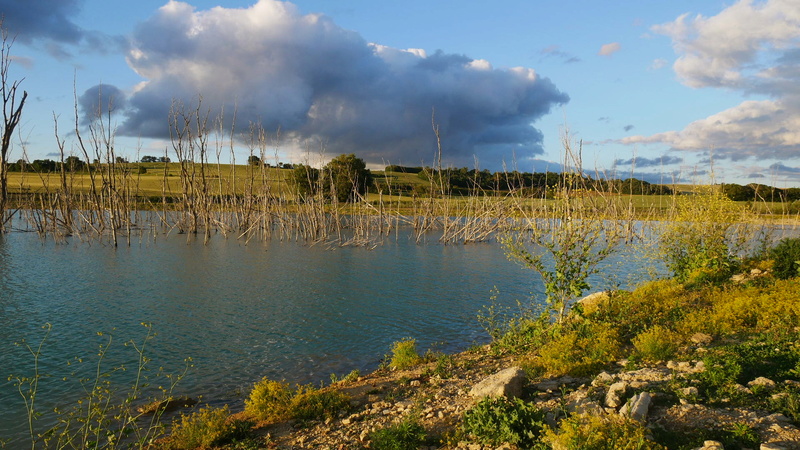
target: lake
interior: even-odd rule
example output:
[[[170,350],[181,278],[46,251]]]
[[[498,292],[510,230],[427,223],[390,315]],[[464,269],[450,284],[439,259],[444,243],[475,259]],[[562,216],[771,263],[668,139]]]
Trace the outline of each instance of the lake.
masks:
[[[187,243],[186,235],[143,239],[118,248],[97,243],[42,240],[34,233],[12,233],[0,237],[0,358],[3,378],[0,387],[0,440],[28,436],[23,401],[6,375],[31,376],[34,357],[22,346],[14,345],[24,340],[35,347],[44,337],[43,324],[53,325],[42,351],[42,372],[51,375],[40,383],[39,410],[72,403],[81,389],[74,377],[61,381],[73,371],[89,375],[97,361],[98,347],[113,335],[112,346],[102,362],[107,370],[123,363],[130,370],[113,374],[122,389],[131,384],[137,353],[125,341],[142,342],[147,331],[141,324],[150,323],[157,335],[148,345],[151,373],[162,367],[169,373],[180,373],[185,358],[192,357],[194,366],[174,391],[176,395],[202,396],[208,403],[239,408],[252,383],[265,376],[294,383],[317,383],[358,368],[363,372],[375,369],[394,341],[409,337],[417,338],[419,348],[453,352],[489,340],[475,316],[490,300],[494,286],[499,290],[498,303],[516,308],[517,300],[527,303],[542,287],[533,272],[507,260],[498,244],[441,245],[432,237],[427,244],[417,244],[406,234],[393,235],[375,248],[312,246],[294,242],[243,242],[218,236],[205,245],[201,241]],[[76,357],[84,359],[82,364],[66,365]]]

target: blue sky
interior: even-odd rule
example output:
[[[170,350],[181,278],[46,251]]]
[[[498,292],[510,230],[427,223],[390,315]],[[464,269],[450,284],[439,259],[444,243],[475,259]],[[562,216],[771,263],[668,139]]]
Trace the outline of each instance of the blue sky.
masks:
[[[800,185],[800,6],[796,0],[742,1],[604,2],[569,0],[560,2],[439,0],[392,2],[358,0],[277,2],[272,0],[167,2],[161,1],[113,2],[98,0],[0,0],[6,26],[14,37],[12,74],[30,94],[11,159],[54,157],[54,115],[68,152],[78,153],[72,135],[76,95],[83,128],[100,100],[106,107],[112,98],[116,151],[132,160],[145,155],[162,155],[169,146],[169,107],[179,103],[191,110],[202,95],[202,107],[215,117],[222,113],[227,129],[236,110],[236,160],[242,163],[249,151],[245,143],[249,123],[260,123],[270,136],[270,159],[276,146],[280,161],[318,163],[337,154],[354,152],[376,168],[386,163],[411,165],[432,164],[436,142],[431,127],[431,112],[435,111],[447,165],[499,169],[504,166],[526,171],[559,168],[565,129],[574,142],[583,141],[583,167],[625,177],[633,175],[653,181],[763,183],[783,187]]]

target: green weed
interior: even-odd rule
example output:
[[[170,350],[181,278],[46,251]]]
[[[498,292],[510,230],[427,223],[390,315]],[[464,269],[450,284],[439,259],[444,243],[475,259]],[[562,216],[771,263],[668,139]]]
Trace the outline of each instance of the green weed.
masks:
[[[293,390],[288,383],[275,381],[265,378],[255,384],[249,396],[245,401],[245,412],[252,417],[259,420],[278,421],[291,419],[310,420],[335,417],[338,413],[348,408],[350,399],[347,395],[336,390],[328,389],[318,389],[310,385],[298,386]]]
[[[168,440],[167,447],[171,449],[189,450],[199,448],[209,448],[231,443],[237,440],[246,439],[250,434],[252,423],[248,421],[230,419],[230,412],[227,406],[220,408],[214,408],[209,406],[201,409],[191,414],[182,414],[179,420],[177,418],[173,423],[172,434]]]
[[[411,368],[423,361],[417,350],[415,339],[408,338],[403,340],[395,342],[392,346],[392,356],[389,366],[394,369],[402,370]]]
[[[606,450],[661,450],[666,448],[647,437],[648,431],[643,425],[631,419],[616,415],[595,415],[583,414],[570,416],[562,421],[559,430],[555,431],[547,429],[543,440],[553,448],[558,449]]]
[[[564,330],[551,341],[542,346],[539,350],[539,354],[530,361],[535,373],[543,373],[552,376],[570,375],[575,376],[587,376],[597,372],[610,363],[615,361],[621,356],[621,346],[617,331],[605,324],[586,321]]]
[[[347,383],[355,381],[360,377],[360,372],[358,369],[354,369],[349,373],[345,376],[339,377],[334,373],[330,374],[331,384],[341,383],[339,382]]]
[[[660,325],[656,325],[648,330],[641,333],[634,338],[632,342],[636,351],[636,355],[643,360],[650,362],[665,361],[674,357],[677,353],[682,340],[679,334],[667,328]]]
[[[407,418],[398,423],[385,428],[374,431],[369,436],[371,443],[370,448],[377,450],[416,450],[422,445],[426,438],[426,431],[424,427],[415,420]]]
[[[288,383],[270,380],[265,377],[260,381],[256,383],[250,393],[249,398],[245,400],[245,412],[249,415],[257,419],[262,420],[277,421],[286,419],[288,415],[288,408],[292,399],[293,393]]]
[[[512,399],[502,398],[486,398],[477,403],[477,405],[465,412],[463,418],[463,429],[466,434],[473,436],[475,440],[483,444],[496,445],[508,442],[523,448],[530,448],[538,443],[542,432],[546,427],[544,420],[546,415],[532,403],[528,403],[518,398]]]
[[[340,412],[349,408],[350,397],[343,393],[335,390],[323,390],[317,389],[312,386],[299,386],[291,400],[289,407],[289,414],[292,418],[302,420],[312,420],[326,418],[333,418]]]

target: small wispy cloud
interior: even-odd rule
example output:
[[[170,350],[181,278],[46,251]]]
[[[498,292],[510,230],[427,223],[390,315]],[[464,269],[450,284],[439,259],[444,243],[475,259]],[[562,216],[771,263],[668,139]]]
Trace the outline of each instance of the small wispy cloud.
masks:
[[[669,62],[665,59],[659,58],[654,60],[653,61],[648,68],[651,70],[658,70],[663,68],[667,66]]]
[[[623,128],[625,132],[628,132],[634,128],[634,125],[629,124],[629,125],[624,126]]]
[[[614,42],[602,45],[597,55],[604,56],[610,56],[617,52],[621,49],[621,45],[617,42]]]
[[[551,45],[539,51],[542,56],[549,58],[555,58],[560,59],[562,63],[567,64],[576,63],[581,61],[581,59],[567,52],[561,50],[558,45]]]

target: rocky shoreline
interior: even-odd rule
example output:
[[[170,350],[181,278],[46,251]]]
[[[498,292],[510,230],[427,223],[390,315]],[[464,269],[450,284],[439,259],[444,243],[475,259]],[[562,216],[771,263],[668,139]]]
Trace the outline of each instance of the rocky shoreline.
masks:
[[[687,388],[686,398],[676,399],[663,388],[668,383],[706,369],[702,360],[657,363],[626,371],[627,361],[622,361],[593,377],[581,378],[566,376],[557,378],[527,379],[512,356],[497,354],[489,345],[452,356],[448,377],[434,375],[436,362],[422,364],[410,370],[398,371],[382,369],[353,381],[336,383],[333,387],[349,395],[351,399],[351,409],[335,418],[305,423],[290,421],[256,426],[256,433],[264,439],[268,449],[337,449],[370,448],[370,433],[412,416],[424,427],[430,439],[429,449],[512,449],[513,445],[485,446],[458,434],[462,415],[484,395],[521,396],[546,412],[547,421],[553,425],[566,413],[610,414],[627,415],[643,423],[652,431],[662,430],[690,436],[699,429],[723,429],[743,422],[757,432],[761,450],[800,449],[800,431],[787,417],[754,409],[714,407],[685,400],[692,397],[691,387]],[[757,379],[740,389],[758,387],[769,389],[777,383],[800,383],[796,381]],[[697,447],[708,450],[725,448],[720,441],[704,441]]]

